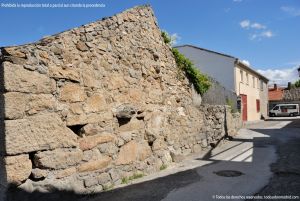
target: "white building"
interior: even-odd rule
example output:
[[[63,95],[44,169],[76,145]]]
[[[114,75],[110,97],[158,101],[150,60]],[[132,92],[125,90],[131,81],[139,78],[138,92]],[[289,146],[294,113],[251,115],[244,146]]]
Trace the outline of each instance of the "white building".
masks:
[[[199,70],[203,73],[208,75],[214,78],[222,85],[227,89],[235,92],[237,96],[241,97],[242,103],[242,116],[244,121],[250,121],[257,120],[261,118],[261,116],[267,117],[268,91],[267,85],[268,79],[251,68],[246,64],[242,62],[237,58],[232,56],[201,48],[191,45],[183,45],[175,47],[179,50],[180,54],[181,53],[191,60]]]

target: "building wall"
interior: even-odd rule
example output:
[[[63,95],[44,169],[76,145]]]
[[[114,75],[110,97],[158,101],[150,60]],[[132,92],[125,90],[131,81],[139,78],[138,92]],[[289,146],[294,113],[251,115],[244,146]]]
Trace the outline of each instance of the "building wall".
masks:
[[[260,103],[261,113],[264,118],[268,117],[268,103],[269,105],[268,100],[268,84],[265,82],[263,82],[263,90],[260,90],[260,101],[261,99]]]
[[[211,85],[208,91],[203,94],[202,97],[202,104],[219,105],[228,105],[232,106],[233,111],[237,111],[237,97],[236,93],[232,91],[227,89],[214,79],[210,77]]]
[[[177,49],[194,63],[196,67],[200,69],[200,71],[206,74],[215,79],[223,86],[227,89],[230,90],[234,91],[235,90],[234,79],[234,65],[235,59],[230,57],[229,57],[203,50],[188,46],[183,46],[181,47],[177,47]]]
[[[247,95],[247,111],[248,121],[260,120],[262,113],[266,118],[267,110],[267,83],[263,81],[263,86],[261,90],[260,84],[260,80],[257,75],[251,72],[246,70],[240,66],[236,64],[235,70],[235,74],[236,84],[235,82],[236,91],[237,95],[238,95],[242,94]],[[260,102],[260,111],[257,111],[257,105],[256,101],[259,100]],[[243,73],[243,80],[242,78],[241,73],[241,69]],[[247,73],[248,75],[248,81],[247,78]]]

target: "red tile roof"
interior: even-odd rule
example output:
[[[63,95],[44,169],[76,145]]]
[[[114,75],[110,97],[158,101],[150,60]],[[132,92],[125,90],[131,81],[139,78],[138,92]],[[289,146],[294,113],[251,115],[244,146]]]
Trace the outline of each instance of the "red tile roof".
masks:
[[[280,88],[278,87],[277,89],[273,88],[268,90],[268,93],[269,101],[276,100],[282,100],[283,98],[283,92],[285,88]]]

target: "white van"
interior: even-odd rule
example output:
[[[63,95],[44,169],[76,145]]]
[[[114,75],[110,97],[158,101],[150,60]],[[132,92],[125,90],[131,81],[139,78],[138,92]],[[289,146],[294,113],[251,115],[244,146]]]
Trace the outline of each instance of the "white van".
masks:
[[[299,115],[299,105],[297,104],[277,104],[274,108],[269,111],[269,116],[273,117],[276,116],[295,116]]]

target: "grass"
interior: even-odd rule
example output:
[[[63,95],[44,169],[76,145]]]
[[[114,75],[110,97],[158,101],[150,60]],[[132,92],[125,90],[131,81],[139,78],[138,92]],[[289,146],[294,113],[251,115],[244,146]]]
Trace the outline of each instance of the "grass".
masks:
[[[106,185],[108,186],[104,185],[103,187],[103,191],[107,191],[113,189],[114,188],[114,184],[110,184],[112,185]]]
[[[160,169],[161,171],[167,168],[167,165],[164,164],[160,166]]]
[[[143,178],[141,177],[146,176],[142,173],[134,173],[133,175],[128,177],[124,177],[122,178],[122,182],[120,183],[124,184],[128,184],[130,180],[131,181],[139,178]]]

